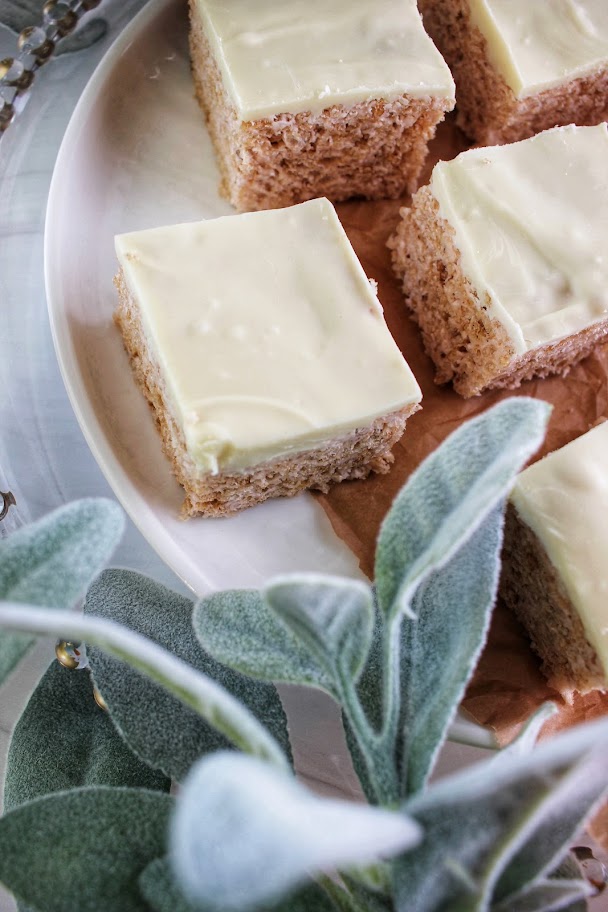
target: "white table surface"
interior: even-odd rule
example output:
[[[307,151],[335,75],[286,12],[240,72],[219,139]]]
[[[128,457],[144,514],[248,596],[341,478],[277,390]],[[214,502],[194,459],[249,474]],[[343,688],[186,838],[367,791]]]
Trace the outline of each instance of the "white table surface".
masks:
[[[43,236],[46,199],[57,152],[71,112],[97,62],[130,18],[144,5],[142,0],[108,0],[92,15],[104,15],[110,26],[105,39],[87,50],[57,58],[40,71],[24,107],[0,143],[0,490],[12,489],[18,504],[0,528],[0,534],[41,516],[57,506],[83,496],[113,496],[87,446],[71,410],[56,363],[47,319],[43,275]],[[304,777],[317,791],[356,795],[357,787],[339,729],[337,711],[328,699],[312,692],[305,698],[293,688],[283,692],[291,720],[292,736]],[[0,689],[0,782],[11,731],[36,682],[54,656],[52,642],[41,642]],[[156,555],[130,521],[112,564],[136,569],[173,588],[184,591],[184,586]],[[442,775],[485,756],[483,751],[450,743],[441,756],[436,775]],[[0,58],[14,54],[15,37],[0,26]],[[0,888],[0,912],[13,912],[13,900]],[[599,899],[590,904],[593,911],[608,910],[608,901]]]

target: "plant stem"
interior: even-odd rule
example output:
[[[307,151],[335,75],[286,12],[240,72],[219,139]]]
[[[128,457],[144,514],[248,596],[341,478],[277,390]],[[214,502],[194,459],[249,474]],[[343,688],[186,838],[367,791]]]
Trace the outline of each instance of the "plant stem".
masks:
[[[382,647],[382,667],[384,671],[382,685],[382,701],[383,705],[382,726],[380,733],[373,732],[351,680],[339,680],[340,699],[367,766],[369,777],[374,789],[378,803],[388,807],[399,801],[400,792],[396,758],[401,708],[401,674],[400,661],[402,613],[398,612],[383,628]]]
[[[339,698],[366,765],[370,781],[373,787],[377,803],[383,806],[389,806],[395,803],[399,797],[397,780],[393,757],[385,751],[381,736],[374,732],[364,711],[355,688],[351,680],[342,679],[337,682],[339,687]]]
[[[127,663],[163,686],[199,714],[243,751],[259,757],[286,771],[290,769],[286,758],[277,742],[250,711],[212,679],[199,672],[152,641],[112,621],[15,603],[5,602],[0,604],[0,626],[10,630],[40,635],[54,635],[63,639],[92,643]]]

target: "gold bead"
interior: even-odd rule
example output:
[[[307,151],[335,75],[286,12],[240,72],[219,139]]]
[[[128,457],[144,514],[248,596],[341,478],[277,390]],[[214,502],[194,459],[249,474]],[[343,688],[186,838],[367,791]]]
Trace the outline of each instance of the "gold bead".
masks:
[[[27,89],[32,83],[34,74],[30,71],[25,69],[22,64],[11,58],[4,58],[0,63],[0,79],[7,78],[13,69],[13,73],[6,83],[21,90]],[[13,500],[9,501],[14,504],[14,496],[9,492],[7,496]],[[4,515],[0,514],[0,520]]]
[[[51,56],[55,48],[55,42],[48,38],[41,46],[34,51],[38,64],[45,63]]]
[[[46,17],[52,16],[54,11],[57,4],[57,0],[48,0],[44,4],[42,8],[43,15]]]
[[[78,658],[74,654],[75,644],[68,641],[61,641],[56,644],[55,651],[56,657],[60,664],[67,669],[74,670],[79,666]]]
[[[28,42],[30,38],[34,31],[34,26],[28,26],[22,30],[18,37],[18,49],[23,50],[25,46]]]
[[[44,30],[39,27],[32,26],[28,26],[19,34],[17,43],[19,50],[27,50],[36,56],[39,63],[45,61],[52,54],[55,45],[53,41],[47,38]]]
[[[16,501],[14,496],[11,491],[4,492],[0,491],[0,496],[2,499],[2,505],[0,508],[0,521],[4,520],[8,513],[11,506],[16,506]],[[0,110],[0,132],[2,129],[2,122],[4,114],[4,109],[7,103],[5,102]]]
[[[9,126],[15,114],[14,106],[8,102],[4,102],[3,106],[0,109],[0,133],[3,133]]]
[[[16,79],[11,84],[20,90],[25,90],[30,87],[32,83],[34,78],[34,74],[32,71],[24,69],[21,75]]]
[[[97,687],[93,685],[93,693],[94,699],[99,708],[107,712],[108,708],[106,703],[103,697]]]
[[[74,30],[78,22],[78,16],[72,11],[68,11],[62,17],[57,20],[57,24],[61,37],[65,37]]]

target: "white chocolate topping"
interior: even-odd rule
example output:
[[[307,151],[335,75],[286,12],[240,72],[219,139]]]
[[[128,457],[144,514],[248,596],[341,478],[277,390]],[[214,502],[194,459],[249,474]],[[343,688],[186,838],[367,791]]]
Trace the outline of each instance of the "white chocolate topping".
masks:
[[[430,183],[441,215],[453,227],[462,269],[487,312],[504,324],[517,354],[567,336],[608,317],[608,131],[605,123],[594,127],[560,127],[511,145],[473,149],[461,154],[453,161],[436,164]]]
[[[254,0],[196,0],[197,7],[228,92],[241,120],[248,121],[283,113],[319,112],[335,104],[351,105],[371,99],[394,99],[406,93],[416,97],[439,96],[454,104],[454,84],[448,67],[424,30],[415,0]]]
[[[521,518],[538,537],[557,572],[574,607],[580,616],[588,641],[594,648],[608,677],[608,422],[604,422],[556,452],[550,454],[520,474],[511,495],[511,500]]]
[[[477,26],[486,40],[490,62],[502,77],[518,99],[559,85],[571,79],[589,74],[608,65],[608,2],[604,0],[468,0],[472,23]]]
[[[306,451],[421,399],[420,388],[387,329],[380,303],[351,246],[331,203],[319,198],[290,208],[237,215],[116,236],[116,250],[128,287],[139,306],[147,342],[160,368],[172,413],[183,430],[189,454],[202,472],[239,471],[293,452]]]

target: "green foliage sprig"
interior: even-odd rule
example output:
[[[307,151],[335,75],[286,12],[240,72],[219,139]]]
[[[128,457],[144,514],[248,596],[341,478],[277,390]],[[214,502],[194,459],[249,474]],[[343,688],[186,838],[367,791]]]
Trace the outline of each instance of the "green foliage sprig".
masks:
[[[589,887],[567,860],[567,844],[607,789],[604,756],[608,742],[608,720],[579,728],[532,749],[536,734],[548,711],[544,708],[511,747],[473,769],[428,785],[430,773],[483,645],[498,582],[504,502],[512,481],[542,440],[549,407],[523,397],[504,402],[457,430],[415,473],[395,501],[379,535],[374,586],[312,573],[278,578],[259,591],[228,591],[194,603],[130,571],[105,571],[89,588],[84,617],[63,611],[98,573],[119,533],[115,510],[101,501],[74,505],[0,544],[0,625],[0,666],[6,675],[33,633],[86,641],[93,678],[107,703],[110,719],[84,700],[88,676],[52,668],[43,679],[17,727],[11,747],[6,792],[8,812],[0,820],[0,878],[30,909],[45,912],[74,908],[65,884],[76,881],[86,909],[227,912],[246,910],[381,912],[533,912],[582,909]],[[370,805],[318,798],[293,777],[287,725],[274,682],[296,683],[324,690],[341,705],[347,740]],[[53,738],[50,707],[54,701],[73,720],[70,736]],[[27,763],[38,732],[46,733],[45,762]],[[34,586],[29,556],[46,554]],[[177,799],[168,796],[166,775],[181,783]]]

